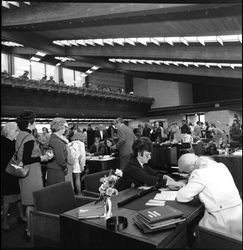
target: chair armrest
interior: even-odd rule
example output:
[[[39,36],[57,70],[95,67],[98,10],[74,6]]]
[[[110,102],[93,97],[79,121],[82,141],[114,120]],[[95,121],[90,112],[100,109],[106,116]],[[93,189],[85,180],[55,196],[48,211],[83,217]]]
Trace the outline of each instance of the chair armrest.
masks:
[[[81,192],[86,196],[97,198],[99,198],[100,194],[95,192],[84,190]]]
[[[31,241],[33,246],[56,246],[60,245],[60,219],[59,215],[44,212],[36,211],[31,211],[30,214],[30,223]]]
[[[99,199],[92,197],[84,196],[78,197],[80,196],[75,196],[75,200],[76,200],[77,207],[81,206],[94,201],[96,201]]]

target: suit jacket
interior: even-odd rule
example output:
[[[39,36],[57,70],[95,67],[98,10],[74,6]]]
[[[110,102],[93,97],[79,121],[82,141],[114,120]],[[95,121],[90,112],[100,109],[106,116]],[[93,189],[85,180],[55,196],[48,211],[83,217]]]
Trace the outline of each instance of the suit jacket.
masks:
[[[136,140],[136,136],[134,134],[132,129],[124,124],[122,124],[117,128],[118,138],[117,147],[119,151],[119,155],[122,156],[129,155],[133,153],[132,146],[135,140]]]
[[[128,188],[134,183],[135,187],[144,185],[151,186],[157,185],[160,186],[165,186],[166,182],[167,181],[162,179],[163,175],[158,173],[153,169],[147,165],[145,165],[142,167],[135,156],[131,156],[129,163],[125,169],[124,170],[123,176],[118,182],[117,186],[118,190],[122,190]]]
[[[49,144],[49,145],[52,149],[54,154],[54,157],[48,162],[47,167],[48,168],[52,169],[65,170],[67,166],[67,151],[66,144],[68,144],[54,133],[52,133],[50,137]]]

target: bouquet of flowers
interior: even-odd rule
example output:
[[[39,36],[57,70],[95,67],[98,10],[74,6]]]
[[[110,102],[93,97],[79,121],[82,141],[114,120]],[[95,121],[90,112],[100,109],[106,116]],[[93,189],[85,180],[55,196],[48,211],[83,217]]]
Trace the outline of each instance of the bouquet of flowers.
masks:
[[[114,188],[116,182],[121,178],[123,174],[121,170],[117,168],[114,174],[112,174],[112,170],[110,171],[108,176],[106,178],[106,176],[100,179],[100,182],[102,182],[101,186],[99,187],[100,197],[103,198],[111,197],[113,195],[117,195],[118,193],[117,189]]]

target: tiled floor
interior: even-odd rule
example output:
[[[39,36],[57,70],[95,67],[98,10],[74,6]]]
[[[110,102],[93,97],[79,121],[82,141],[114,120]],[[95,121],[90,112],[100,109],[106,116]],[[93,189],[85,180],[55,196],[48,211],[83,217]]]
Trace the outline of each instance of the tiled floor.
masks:
[[[17,215],[16,206],[12,205],[11,204],[9,212],[10,216],[8,218],[10,229],[9,231],[5,231],[1,230],[1,249],[8,248],[31,248],[31,242],[26,242],[25,238],[24,237],[24,233],[26,226],[26,224],[24,223],[18,223],[17,220]]]

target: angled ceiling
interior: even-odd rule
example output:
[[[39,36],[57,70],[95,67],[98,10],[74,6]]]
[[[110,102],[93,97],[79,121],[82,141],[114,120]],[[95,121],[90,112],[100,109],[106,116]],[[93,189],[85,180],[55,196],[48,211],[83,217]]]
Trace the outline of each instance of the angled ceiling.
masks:
[[[54,56],[64,56],[74,58],[76,61],[62,63],[67,67],[84,70],[96,65],[102,70],[117,71],[136,77],[163,79],[177,79],[192,83],[203,82],[209,84],[219,83],[221,79],[229,79],[234,86],[241,86],[242,68],[193,66],[177,65],[169,64],[169,65],[130,63],[116,63],[109,61],[109,58],[173,61],[242,64],[242,45],[241,41],[222,43],[217,42],[204,44],[198,43],[189,43],[189,45],[178,43],[171,44],[167,43],[156,44],[152,43],[144,44],[139,43],[135,45],[125,43],[121,45],[117,44],[93,45],[58,46],[52,42],[58,40],[98,39],[117,38],[169,37],[210,36],[237,35],[242,34],[242,8],[241,3],[215,4],[170,4],[118,3],[74,3],[42,2],[31,2],[31,5],[22,5],[17,8],[8,8],[2,7],[2,40],[17,42],[25,47],[8,48],[2,44],[2,49],[30,58],[38,50],[48,54],[42,59],[47,62],[56,63]],[[227,85],[228,81],[224,80],[220,84]]]

